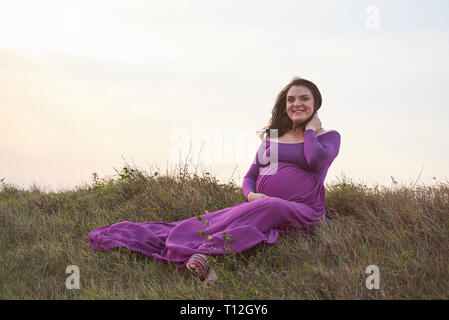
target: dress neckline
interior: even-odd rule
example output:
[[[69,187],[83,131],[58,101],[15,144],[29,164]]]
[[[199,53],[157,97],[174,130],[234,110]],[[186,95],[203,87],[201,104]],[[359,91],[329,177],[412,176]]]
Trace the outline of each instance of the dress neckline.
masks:
[[[294,145],[304,143],[304,141],[295,143],[289,143],[277,142],[269,140],[264,140],[266,141],[273,142],[279,144],[289,144]],[[334,132],[336,130],[331,130],[329,131],[328,131],[319,135],[316,136],[318,137],[324,135],[330,132]]]

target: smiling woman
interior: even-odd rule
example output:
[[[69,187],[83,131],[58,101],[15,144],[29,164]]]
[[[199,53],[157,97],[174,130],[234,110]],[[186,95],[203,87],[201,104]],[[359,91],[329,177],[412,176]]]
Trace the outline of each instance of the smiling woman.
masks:
[[[210,270],[206,255],[221,255],[229,253],[228,240],[231,240],[232,251],[236,253],[247,250],[262,242],[273,244],[281,233],[308,232],[320,224],[326,218],[324,182],[328,169],[340,151],[340,134],[336,131],[330,131],[325,134],[316,135],[321,128],[321,123],[316,115],[316,110],[321,106],[321,97],[308,80],[294,79],[280,93],[273,111],[273,118],[280,121],[279,127],[276,120],[271,122],[270,128],[294,135],[296,126],[305,142],[296,144],[280,144],[266,140],[262,141],[253,162],[243,180],[242,191],[246,200],[233,206],[205,214],[201,216],[173,222],[164,222],[160,221],[135,223],[126,221],[98,228],[89,233],[87,245],[96,250],[106,250],[121,246],[140,252],[155,259],[175,262],[180,268],[185,267],[201,280],[206,280]],[[303,114],[295,115],[294,111],[301,108]],[[200,229],[208,236],[203,238]]]
[[[303,141],[303,133],[306,129],[309,122],[317,120],[313,118],[322,105],[322,99],[320,91],[314,83],[305,79],[297,77],[295,78],[281,90],[276,100],[275,105],[272,111],[272,116],[269,125],[260,131],[260,138],[263,139],[265,135],[270,139],[270,129],[276,129],[277,137],[286,142],[290,140],[297,142],[296,140]],[[317,128],[317,132],[320,131],[321,128]]]

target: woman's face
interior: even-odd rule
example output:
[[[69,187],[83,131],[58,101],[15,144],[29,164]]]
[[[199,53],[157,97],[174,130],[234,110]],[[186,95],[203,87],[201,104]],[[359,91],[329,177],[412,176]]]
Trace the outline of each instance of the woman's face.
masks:
[[[310,90],[307,87],[299,85],[301,86],[293,86],[288,90],[286,100],[286,111],[288,116],[292,121],[294,125],[300,124],[306,121],[313,114],[314,106],[314,98]]]

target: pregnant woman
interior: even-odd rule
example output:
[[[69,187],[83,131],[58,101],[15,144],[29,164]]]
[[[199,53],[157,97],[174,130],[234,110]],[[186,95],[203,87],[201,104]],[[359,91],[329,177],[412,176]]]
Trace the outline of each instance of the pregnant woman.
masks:
[[[89,246],[97,250],[106,250],[121,246],[154,258],[154,259],[175,262],[179,268],[187,267],[198,279],[204,280],[210,271],[206,256],[227,254],[229,245],[235,253],[247,250],[262,242],[273,245],[280,233],[307,232],[320,224],[325,217],[325,191],[324,182],[328,169],[340,151],[340,134],[334,130],[325,131],[322,127],[317,112],[322,103],[321,95],[315,84],[302,78],[295,78],[278,94],[269,125],[261,133],[262,141],[253,162],[244,178],[242,190],[246,200],[236,205],[203,215],[203,222],[194,217],[174,222],[145,222],[135,223],[126,221],[98,228],[89,233]],[[206,239],[197,231],[205,231]],[[227,237],[232,238],[232,242],[227,241]]]

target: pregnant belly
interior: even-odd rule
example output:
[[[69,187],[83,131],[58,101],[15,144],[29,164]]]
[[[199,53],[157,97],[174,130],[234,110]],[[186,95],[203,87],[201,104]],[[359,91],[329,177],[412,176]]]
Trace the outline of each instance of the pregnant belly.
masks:
[[[272,174],[266,174],[262,171],[259,175],[256,184],[256,193],[262,193],[268,196],[276,197],[291,201],[313,202],[319,193],[321,184],[318,180],[316,176],[306,171],[291,163],[279,162],[277,168],[278,169],[270,170]]]

